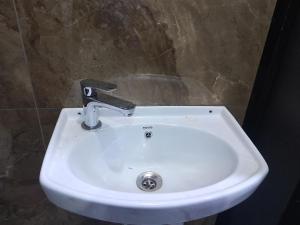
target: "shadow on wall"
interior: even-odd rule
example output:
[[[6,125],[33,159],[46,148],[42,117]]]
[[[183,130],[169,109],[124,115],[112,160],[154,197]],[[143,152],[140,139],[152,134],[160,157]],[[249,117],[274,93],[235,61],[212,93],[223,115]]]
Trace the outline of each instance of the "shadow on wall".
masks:
[[[222,77],[217,77],[214,82],[211,88],[207,88],[204,81],[192,77],[171,75],[155,74],[136,74],[132,75],[114,77],[106,80],[106,81],[114,83],[118,85],[118,89],[112,93],[112,95],[129,100],[138,105],[144,106],[151,105],[223,105],[225,104],[241,124],[243,119],[245,107],[242,105],[237,104],[237,102],[246,102],[245,95],[241,95],[240,92],[248,92],[248,87],[229,81]],[[80,85],[80,79],[73,81],[69,89],[65,89],[66,95],[60,97],[62,107],[81,107],[82,105]]]
[[[118,85],[118,89],[111,94],[131,101],[138,105],[195,105],[202,101],[202,105],[216,104],[220,104],[218,97],[216,96],[201,83],[193,79],[169,75],[155,74],[140,74],[136,75],[131,75],[107,79],[107,81]],[[75,80],[68,92],[67,96],[64,97],[64,107],[81,107],[82,105],[81,99],[80,80]],[[200,95],[198,90],[202,90]]]

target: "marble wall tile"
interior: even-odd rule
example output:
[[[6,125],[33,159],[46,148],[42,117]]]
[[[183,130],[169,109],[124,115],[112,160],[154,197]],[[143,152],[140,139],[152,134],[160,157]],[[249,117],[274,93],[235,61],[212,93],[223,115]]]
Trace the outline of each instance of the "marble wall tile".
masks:
[[[183,79],[188,78],[203,84],[196,87],[188,87],[189,92],[198,92],[194,95],[192,104],[204,104],[202,96],[206,93],[205,88],[210,91],[213,98],[209,100],[208,104],[217,104],[226,105],[234,114],[236,118],[242,122],[250,94],[267,33],[272,14],[276,1],[272,0],[258,1],[245,0],[239,1],[228,1],[218,0],[212,1],[203,0],[187,1],[158,1],[153,10],[158,22],[168,24],[167,34],[172,38],[176,52],[177,71]],[[149,5],[154,6],[149,0]]]
[[[156,0],[103,0],[99,1],[89,0],[81,1],[75,0],[59,1],[35,0],[29,1],[17,0],[17,6],[27,53],[29,58],[32,80],[39,107],[55,107],[78,106],[80,100],[71,92],[78,91],[78,80],[85,78],[94,78],[104,80],[123,80],[126,84],[126,91],[124,85],[119,95],[126,95],[133,90],[135,94],[134,99],[140,104],[181,104],[185,105],[196,104],[225,105],[232,109],[237,118],[242,120],[246,108],[262,50],[275,4],[275,0],[235,0],[231,1],[219,0],[172,0],[168,1]],[[145,74],[149,76],[159,74],[171,78],[169,83],[164,81],[162,85],[169,88],[161,89],[157,81],[137,85]],[[145,98],[145,84],[149,93],[158,93],[150,99]],[[174,88],[173,77],[177,77],[177,83],[181,88]],[[180,96],[179,101],[174,103],[172,96]]]
[[[24,52],[22,46],[20,36],[18,29],[15,11],[11,0],[1,0],[0,3],[0,108],[16,108],[33,107],[34,105],[32,94],[32,88],[30,78],[26,64],[24,56]]]
[[[18,6],[23,27],[24,38],[31,68],[33,68],[31,74],[38,101],[40,107],[59,107],[64,106],[68,92],[76,80],[88,77],[100,79],[107,79],[113,77],[139,73],[172,74],[176,74],[175,59],[172,49],[172,42],[165,33],[165,27],[157,25],[152,17],[151,12],[146,9],[139,10],[134,2],[110,1],[83,1],[65,1],[62,5],[58,2],[54,3],[33,1],[31,5],[24,1],[18,1]]]

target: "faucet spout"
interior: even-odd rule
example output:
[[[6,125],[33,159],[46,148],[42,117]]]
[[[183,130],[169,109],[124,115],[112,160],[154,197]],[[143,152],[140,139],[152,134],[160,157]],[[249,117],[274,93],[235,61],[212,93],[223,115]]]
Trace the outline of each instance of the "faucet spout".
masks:
[[[107,92],[113,90],[111,89],[116,89],[117,86],[113,84],[101,81],[97,81],[88,79],[81,81],[82,97],[83,101],[84,119],[82,126],[85,129],[89,130],[96,129],[101,127],[101,122],[98,118],[98,108],[106,108],[117,111],[126,116],[131,116],[133,113],[136,105],[131,102],[103,93],[103,90]],[[96,92],[96,89],[101,91],[99,93]]]
[[[133,113],[135,106],[136,105],[131,102],[103,93],[99,93],[96,98],[94,97],[87,97],[86,102],[87,102],[87,106],[88,108],[90,104],[93,107],[102,107],[118,111],[124,115],[127,116],[129,116]]]

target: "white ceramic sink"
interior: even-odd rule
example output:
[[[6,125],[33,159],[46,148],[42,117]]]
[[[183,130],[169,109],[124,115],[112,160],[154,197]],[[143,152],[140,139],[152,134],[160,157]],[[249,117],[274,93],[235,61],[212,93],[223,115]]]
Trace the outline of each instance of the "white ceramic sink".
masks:
[[[49,199],[56,205],[65,209],[85,216],[107,221],[130,224],[164,224],[179,223],[208,216],[225,210],[241,202],[251,195],[262,181],[268,172],[268,167],[261,155],[226,108],[222,107],[204,107],[200,106],[182,107],[163,107],[137,107],[132,117],[125,117],[115,112],[103,109],[101,117],[102,127],[96,130],[88,131],[81,128],[82,119],[80,115],[83,109],[63,109],[59,118],[44,160],[40,176],[40,182]],[[162,187],[155,191],[146,192],[137,187],[137,178],[141,173],[151,171],[160,175],[162,179]]]

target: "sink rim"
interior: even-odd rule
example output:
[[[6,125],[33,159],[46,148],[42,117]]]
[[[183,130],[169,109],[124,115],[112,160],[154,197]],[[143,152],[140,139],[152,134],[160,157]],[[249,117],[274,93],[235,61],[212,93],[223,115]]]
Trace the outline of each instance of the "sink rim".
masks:
[[[138,193],[121,192],[112,190],[105,189],[100,187],[95,188],[91,188],[89,184],[84,183],[85,188],[93,191],[93,194],[70,189],[57,183],[48,176],[46,172],[46,163],[51,160],[50,154],[52,154],[54,138],[52,137],[45,156],[40,175],[40,182],[43,188],[58,192],[75,199],[88,201],[96,203],[123,207],[142,208],[158,208],[175,207],[187,205],[198,204],[229,196],[258,185],[264,178],[268,172],[268,166],[258,151],[247,136],[243,135],[243,138],[252,150],[252,155],[258,165],[255,173],[251,176],[241,182],[222,189],[218,188],[213,191],[209,191],[205,193],[199,193],[199,190],[202,190],[214,187],[228,180],[229,177],[233,176],[234,172],[223,180],[208,186],[188,191],[168,193],[148,193],[144,192]],[[207,111],[212,109],[221,113],[227,117],[233,128],[240,132],[244,133],[244,132],[225,107],[221,106],[150,106],[146,107],[136,107],[142,110],[151,107],[150,111],[157,108],[162,109],[172,110],[180,108],[185,109],[193,109],[195,108]],[[62,118],[56,125],[53,136],[58,135],[59,129],[62,125]],[[60,118],[64,114],[73,111],[83,110],[74,108],[72,109],[63,109],[60,115]],[[94,200],[96,196],[98,199]]]
[[[88,193],[80,192],[77,190],[72,190],[54,182],[55,181],[49,182],[49,179],[43,177],[43,175],[40,176],[40,182],[42,186],[45,190],[51,190],[57,192],[59,188],[59,193],[74,199],[82,200],[101,204],[115,206],[119,207],[152,209],[157,208],[161,209],[165,208],[186,206],[189,205],[200,204],[206,202],[223,198],[227,198],[231,195],[233,195],[243,190],[247,187],[261,183],[267,174],[269,170],[265,170],[263,176],[256,176],[254,175],[250,178],[236,185],[228,187],[222,190],[215,190],[214,192],[199,194],[199,189],[189,191],[170,193],[157,193],[153,192],[137,193],[133,193],[123,192],[123,194],[121,195],[125,195],[129,198],[123,199],[125,198],[108,197],[107,194],[112,195],[117,195],[122,192],[120,192],[99,188],[99,192],[103,192],[102,195],[95,196],[95,195]],[[151,198],[144,198],[148,194],[152,194]],[[162,196],[169,197],[166,199],[162,200]],[[95,197],[100,198],[102,199],[95,200]],[[143,196],[143,199],[137,198]]]

